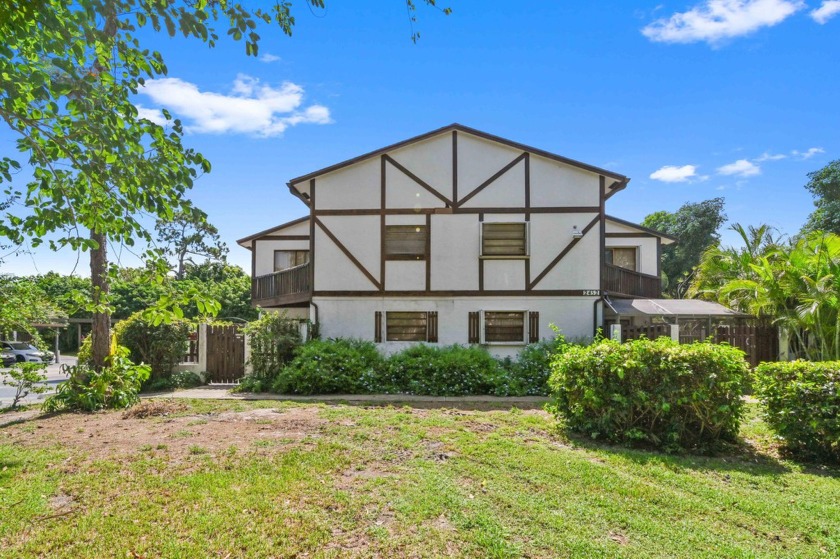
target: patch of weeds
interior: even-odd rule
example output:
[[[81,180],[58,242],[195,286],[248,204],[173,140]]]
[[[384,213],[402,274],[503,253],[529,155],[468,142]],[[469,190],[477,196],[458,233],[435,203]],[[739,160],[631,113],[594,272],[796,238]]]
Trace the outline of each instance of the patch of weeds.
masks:
[[[139,447],[139,451],[144,452],[149,452],[153,450],[153,448],[151,444],[144,444]]]
[[[209,451],[205,448],[201,446],[197,445],[193,445],[189,446],[188,450],[191,455],[200,455],[207,454]]]
[[[168,448],[169,447],[165,444],[160,443],[162,444],[157,444],[155,447],[156,450],[167,450]]]
[[[179,430],[172,435],[173,438],[188,438],[193,436],[195,434],[191,431],[187,430]]]
[[[204,425],[208,423],[209,422],[205,419],[197,419],[199,420],[194,420],[189,422],[185,425],[190,426]]]
[[[260,447],[262,448],[271,446],[271,441],[263,439],[252,442],[255,447]]]

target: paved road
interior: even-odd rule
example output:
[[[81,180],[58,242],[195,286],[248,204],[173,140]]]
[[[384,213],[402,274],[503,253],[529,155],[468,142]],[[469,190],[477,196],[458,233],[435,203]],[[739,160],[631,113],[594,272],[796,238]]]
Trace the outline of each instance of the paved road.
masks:
[[[47,367],[47,384],[50,388],[50,392],[54,391],[56,386],[68,378],[61,371],[61,365],[76,365],[76,357],[61,357],[61,364],[52,364]],[[0,407],[4,407],[10,404],[15,392],[14,388],[0,384]],[[32,395],[25,400],[28,402],[33,402],[42,401],[49,393]],[[9,369],[0,367],[0,376],[4,379],[8,378],[5,374]]]

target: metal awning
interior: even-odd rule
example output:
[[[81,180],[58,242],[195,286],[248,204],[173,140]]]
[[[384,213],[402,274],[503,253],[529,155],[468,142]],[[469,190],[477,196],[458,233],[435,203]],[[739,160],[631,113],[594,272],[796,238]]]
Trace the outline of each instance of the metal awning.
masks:
[[[607,298],[605,310],[619,316],[665,316],[687,318],[702,318],[713,317],[736,318],[746,318],[748,315],[735,311],[715,302],[691,299],[619,299],[611,300]]]

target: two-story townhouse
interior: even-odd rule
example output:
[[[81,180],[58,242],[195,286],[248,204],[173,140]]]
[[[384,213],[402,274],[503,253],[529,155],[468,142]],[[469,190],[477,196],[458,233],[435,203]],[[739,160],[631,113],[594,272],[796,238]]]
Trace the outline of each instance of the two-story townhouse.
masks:
[[[324,337],[350,337],[374,340],[388,353],[415,342],[450,344],[486,344],[495,355],[514,353],[523,344],[553,336],[552,323],[568,338],[589,338],[604,321],[604,297],[660,297],[660,248],[674,238],[605,214],[606,200],[627,186],[628,177],[460,125],[454,124],[288,181],[288,187],[308,208],[308,215],[237,241],[252,254],[253,304],[268,309],[285,309],[289,316],[313,320]]]

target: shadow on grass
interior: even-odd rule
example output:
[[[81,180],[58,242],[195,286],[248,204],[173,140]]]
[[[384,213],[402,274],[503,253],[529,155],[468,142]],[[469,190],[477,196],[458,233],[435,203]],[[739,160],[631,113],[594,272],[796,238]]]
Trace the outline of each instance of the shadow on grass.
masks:
[[[563,430],[564,436],[578,447],[588,450],[608,453],[640,465],[662,465],[676,472],[693,471],[739,472],[751,475],[776,477],[793,472],[792,464],[801,465],[804,473],[821,477],[840,478],[840,469],[835,465],[819,463],[786,456],[784,461],[755,448],[742,439],[734,444],[724,444],[713,452],[703,453],[684,452],[671,454],[649,447],[633,447],[610,444],[596,441],[581,434]]]

